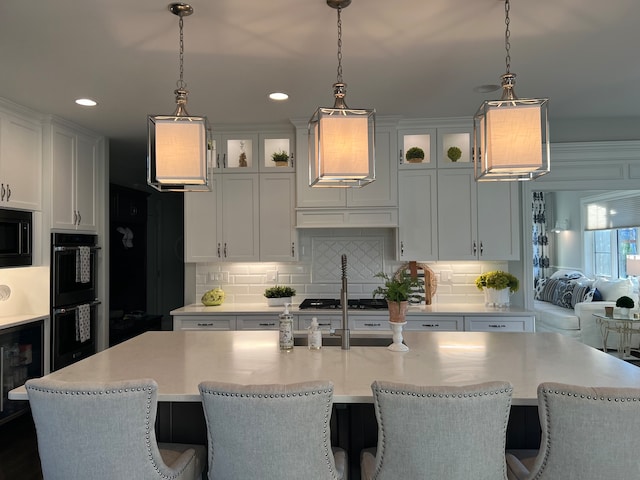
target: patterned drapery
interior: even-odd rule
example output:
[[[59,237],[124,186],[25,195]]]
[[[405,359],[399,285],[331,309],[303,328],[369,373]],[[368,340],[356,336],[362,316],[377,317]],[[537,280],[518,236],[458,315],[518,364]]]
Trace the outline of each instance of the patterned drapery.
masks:
[[[543,192],[533,192],[532,211],[532,215],[533,225],[532,229],[533,251],[533,267],[534,279],[540,279],[546,277],[546,270],[550,265],[548,254],[548,238],[546,228],[546,208]]]

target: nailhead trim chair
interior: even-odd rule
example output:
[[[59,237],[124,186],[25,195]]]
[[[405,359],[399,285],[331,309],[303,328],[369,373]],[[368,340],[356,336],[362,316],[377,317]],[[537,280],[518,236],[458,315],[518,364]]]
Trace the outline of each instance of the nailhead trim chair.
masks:
[[[513,454],[507,453],[509,479],[564,480],[601,480],[605,479],[636,480],[640,479],[640,456],[635,439],[640,431],[640,388],[594,388],[555,383],[541,383],[538,388],[538,405],[542,436],[540,449],[536,457],[519,459]]]
[[[506,433],[512,397],[512,386],[506,382],[490,382],[460,387],[430,386],[420,386],[375,380],[372,385],[375,410],[378,423],[378,448],[364,449],[361,454],[361,476],[362,480],[433,479],[460,480],[491,480],[506,479],[505,451]]]
[[[239,480],[262,479],[295,480],[305,479],[324,480],[347,479],[347,459],[344,450],[331,447],[330,423],[333,391],[333,383],[316,381],[290,384],[256,385],[241,385],[209,381],[199,384],[208,431],[209,479]]]
[[[206,460],[206,450],[203,445],[157,444],[154,427],[157,407],[157,385],[154,380],[146,379],[107,383],[73,383],[41,378],[28,380],[25,384],[35,425],[43,475],[46,480],[101,480],[130,479],[197,480],[201,478]]]

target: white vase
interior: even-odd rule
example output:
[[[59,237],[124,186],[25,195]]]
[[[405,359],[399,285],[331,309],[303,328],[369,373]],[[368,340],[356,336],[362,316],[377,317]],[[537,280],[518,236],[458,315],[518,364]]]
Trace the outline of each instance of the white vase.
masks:
[[[292,302],[292,297],[281,297],[277,298],[267,298],[268,305],[271,306],[284,306],[285,304],[286,303],[291,304]]]
[[[485,305],[491,307],[496,307],[501,308],[508,307],[510,303],[510,290],[508,287],[500,290],[492,288],[484,287],[485,299]]]
[[[619,307],[619,312],[621,317],[624,318],[629,318],[630,309],[625,307]]]

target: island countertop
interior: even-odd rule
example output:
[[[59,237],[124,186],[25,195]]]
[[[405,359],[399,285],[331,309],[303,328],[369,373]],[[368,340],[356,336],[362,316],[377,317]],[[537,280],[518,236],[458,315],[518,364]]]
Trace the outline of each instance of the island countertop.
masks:
[[[159,384],[159,402],[199,402],[198,382],[212,380],[245,384],[290,383],[311,380],[331,380],[334,384],[334,403],[369,403],[373,401],[370,386],[373,380],[387,380],[425,385],[463,385],[494,380],[506,380],[513,384],[513,405],[537,405],[537,384],[549,381],[590,386],[637,387],[640,383],[640,368],[562,335],[553,333],[419,332],[405,332],[404,339],[410,350],[403,353],[390,351],[383,347],[352,347],[348,350],[326,346],[319,350],[297,347],[286,353],[278,349],[278,331],[229,331],[207,332],[198,331],[162,332],[152,331],[143,334],[48,375],[51,378],[68,381],[93,381],[97,382],[141,378],[154,378]],[[27,400],[24,386],[10,392],[9,399]]]

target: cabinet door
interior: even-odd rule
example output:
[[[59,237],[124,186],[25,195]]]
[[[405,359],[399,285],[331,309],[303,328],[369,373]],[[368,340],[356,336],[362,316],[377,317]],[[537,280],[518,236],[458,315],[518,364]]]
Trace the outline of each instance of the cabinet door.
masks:
[[[405,330],[416,331],[462,331],[464,327],[463,317],[428,315],[416,317],[412,315],[407,317],[407,324],[404,328]]]
[[[477,187],[478,207],[478,242],[481,260],[519,260],[520,256],[519,233],[519,216],[518,211],[519,205],[518,182],[478,182]]]
[[[295,173],[289,173],[279,174],[275,173],[260,174],[260,261],[290,261],[295,259],[297,254],[296,250],[295,207]]]
[[[76,140],[76,149],[77,155],[75,165],[76,169],[75,182],[76,197],[75,208],[77,215],[76,223],[77,228],[93,230],[97,229],[96,220],[97,155],[97,148],[96,139],[82,135],[77,135]]]
[[[222,190],[224,197],[222,204],[222,258],[226,261],[259,261],[259,180],[257,174],[227,174],[222,176]]]
[[[410,169],[435,168],[437,155],[436,142],[436,128],[414,128],[412,129],[404,129],[398,130],[398,161],[400,169]],[[411,157],[407,160],[407,153]],[[425,155],[420,158],[420,154]]]
[[[396,150],[396,131],[388,129],[376,129],[375,156],[375,181],[361,188],[351,188],[347,189],[347,207],[396,207],[398,203],[397,192],[398,172],[397,163],[391,159]]]
[[[39,124],[11,115],[3,114],[0,120],[0,180],[3,192],[0,205],[30,210],[40,210],[42,205],[41,197],[42,187],[42,130]]]
[[[295,145],[293,133],[269,133],[269,134],[259,134],[260,146],[260,155],[259,170],[263,172],[282,173],[295,171]],[[285,152],[288,156],[286,163],[280,162],[276,163],[273,158],[274,153],[281,153]]]
[[[473,168],[472,144],[473,136],[473,129],[470,121],[468,127],[439,127],[437,130],[437,146],[438,150],[437,155],[437,159],[438,167],[455,168]]]
[[[437,260],[438,256],[437,215],[437,198],[436,175],[434,170],[422,169],[424,170],[415,169],[410,171],[404,170],[399,173],[399,207],[398,260]]]
[[[476,183],[474,179],[473,172],[468,169],[440,169],[438,173],[438,259],[443,260],[473,260],[478,259],[476,197]]]
[[[222,216],[221,211],[222,197],[220,176],[214,175],[212,179],[212,190],[208,192],[184,192],[184,212],[185,262],[208,262],[217,261],[221,258],[222,238],[221,232]]]
[[[173,331],[188,330],[204,330],[208,331],[227,330],[236,330],[236,317],[232,315],[228,316],[200,315],[189,315],[187,316],[177,316],[173,317]]]
[[[469,316],[464,316],[465,331],[502,332],[534,332],[534,318],[531,316],[501,316],[497,315],[492,317],[481,316],[477,317]]]
[[[221,137],[221,144],[218,148],[222,147],[222,158],[223,172],[257,172],[259,163],[259,151],[258,134],[253,134],[241,133],[239,134],[223,134]]]
[[[279,330],[279,319],[277,314],[272,315],[244,316],[237,316],[237,330]],[[294,326],[296,323],[294,319]]]
[[[51,211],[53,227],[71,229],[75,229],[76,218],[75,211],[75,155],[76,147],[75,134],[67,129],[55,125],[52,127],[51,148],[52,158],[51,162],[52,200]]]

